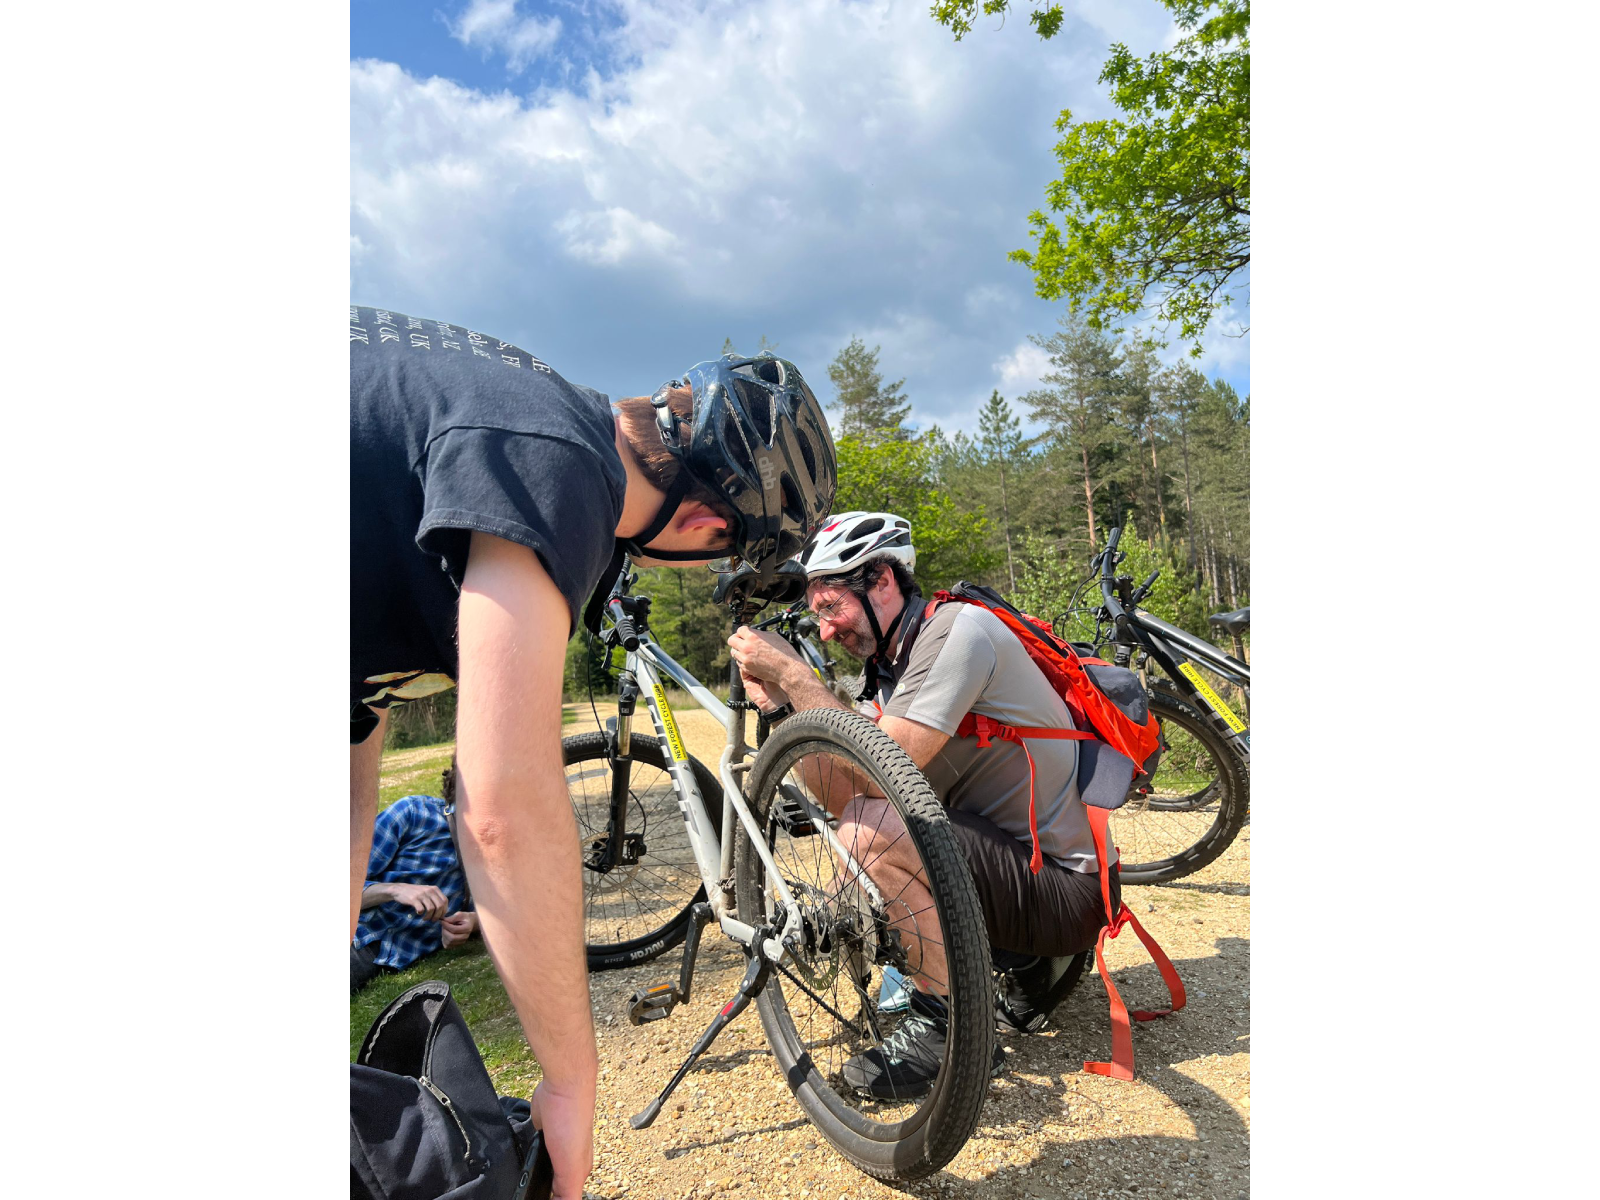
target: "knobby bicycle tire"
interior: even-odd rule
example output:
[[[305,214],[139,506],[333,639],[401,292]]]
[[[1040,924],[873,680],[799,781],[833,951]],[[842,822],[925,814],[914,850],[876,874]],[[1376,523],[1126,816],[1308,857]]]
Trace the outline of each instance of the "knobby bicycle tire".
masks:
[[[658,738],[634,732],[630,747],[634,775],[630,780],[631,799],[627,811],[627,831],[645,836],[647,851],[629,878],[619,874],[616,881],[583,867],[586,953],[591,972],[633,966],[655,958],[683,942],[687,931],[690,905],[706,897],[687,838],[684,818],[677,805],[677,794]],[[583,854],[587,853],[591,840],[604,832],[609,803],[611,773],[605,733],[592,732],[563,738],[563,755]],[[704,764],[691,757],[690,762],[714,829],[720,831],[722,803],[721,784]],[[573,767],[591,763],[600,787],[585,789],[582,803],[573,789]],[[618,936],[618,921],[600,908],[625,911],[631,902],[638,910],[623,938]],[[661,829],[660,850],[651,849],[651,825]],[[613,873],[630,870],[619,866]],[[641,769],[652,777],[641,778]]]
[[[905,1182],[935,1173],[957,1154],[978,1125],[994,1054],[993,978],[983,916],[967,864],[944,811],[925,778],[902,749],[863,716],[846,710],[824,709],[799,712],[773,730],[752,768],[746,792],[754,815],[791,890],[815,899],[804,963],[791,954],[756,1001],[763,1027],[780,1069],[810,1121],[847,1158],[874,1178]],[[780,785],[803,758],[817,752],[848,759],[873,781],[893,806],[917,853],[938,919],[948,971],[949,1021],[945,1053],[932,1087],[908,1113],[909,1099],[865,1102],[843,1082],[842,1066],[854,1050],[881,1043],[892,1017],[877,1012],[882,957],[868,963],[865,940],[852,941],[845,922],[858,920],[882,954],[892,958],[905,943],[846,896],[865,894],[833,875],[836,859],[818,830],[808,835],[806,850],[773,812]],[[765,868],[741,824],[735,854],[735,890],[741,920],[772,915],[764,884]],[[845,1016],[832,1035],[808,1039],[801,1026],[813,1031]],[[807,853],[817,865],[817,882],[800,879]],[[834,990],[831,997],[815,995],[830,973]],[[845,1031],[858,1036],[870,1028],[872,1039],[850,1040]],[[858,980],[841,991],[839,983],[855,974]]]
[[[770,734],[772,726],[766,715],[758,709],[756,713],[756,725],[755,746],[758,750],[763,747]],[[839,701],[847,706],[853,706],[855,702],[855,692],[841,683],[826,683],[830,690]]]
[[[1174,693],[1155,687],[1149,692],[1151,711],[1163,725],[1163,754],[1155,775],[1151,797],[1131,793],[1123,807],[1110,813],[1110,834],[1119,851],[1121,880],[1125,884],[1165,883],[1190,875],[1218,859],[1236,839],[1249,813],[1249,770],[1207,717]]]

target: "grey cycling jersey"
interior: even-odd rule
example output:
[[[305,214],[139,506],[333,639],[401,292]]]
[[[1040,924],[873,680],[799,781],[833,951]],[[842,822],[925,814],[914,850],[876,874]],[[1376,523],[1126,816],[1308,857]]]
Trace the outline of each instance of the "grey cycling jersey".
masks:
[[[866,701],[861,708],[870,716],[897,716],[924,724],[952,737],[923,771],[946,806],[982,816],[1031,847],[1028,815],[1030,774],[1027,755],[1018,744],[996,741],[981,749],[976,739],[953,736],[963,716],[972,711],[1016,727],[1075,728],[1066,705],[1031,660],[1018,638],[993,613],[975,605],[952,602],[943,605],[918,629],[906,658],[903,638],[886,669],[879,669],[877,702]],[[1036,740],[1028,742],[1035,766],[1036,815],[1041,851],[1060,865],[1081,873],[1099,870],[1088,820],[1076,786],[1077,742],[1068,740]]]

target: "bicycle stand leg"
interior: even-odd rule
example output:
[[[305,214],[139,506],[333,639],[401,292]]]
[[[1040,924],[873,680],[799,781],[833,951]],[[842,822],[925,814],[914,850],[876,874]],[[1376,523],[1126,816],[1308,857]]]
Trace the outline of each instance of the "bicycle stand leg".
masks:
[[[722,1007],[692,1048],[689,1055],[660,1094],[641,1112],[630,1118],[630,1124],[635,1130],[649,1127],[659,1114],[665,1102],[724,1028],[742,1012],[765,985],[772,972],[772,964],[758,948],[762,938],[753,943],[756,947],[735,996]]]

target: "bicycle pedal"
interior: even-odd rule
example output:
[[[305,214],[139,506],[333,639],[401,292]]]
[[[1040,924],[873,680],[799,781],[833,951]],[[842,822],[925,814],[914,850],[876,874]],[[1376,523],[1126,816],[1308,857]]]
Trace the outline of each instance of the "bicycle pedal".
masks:
[[[629,1022],[636,1026],[651,1021],[667,1018],[683,997],[676,985],[664,984],[637,990],[630,999],[627,1011]]]
[[[774,823],[791,837],[802,837],[815,835],[817,831],[815,822],[811,819],[799,802],[791,799],[782,799],[773,808]]]

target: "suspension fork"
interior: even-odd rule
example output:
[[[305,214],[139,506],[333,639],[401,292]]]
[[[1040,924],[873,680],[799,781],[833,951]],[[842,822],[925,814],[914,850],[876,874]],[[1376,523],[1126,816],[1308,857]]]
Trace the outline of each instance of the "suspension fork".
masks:
[[[617,716],[607,727],[607,754],[610,767],[611,789],[605,844],[599,856],[591,862],[591,868],[603,874],[615,868],[623,851],[626,834],[626,810],[630,792],[631,774],[631,724],[639,694],[639,686],[633,671],[625,670],[620,674]]]

